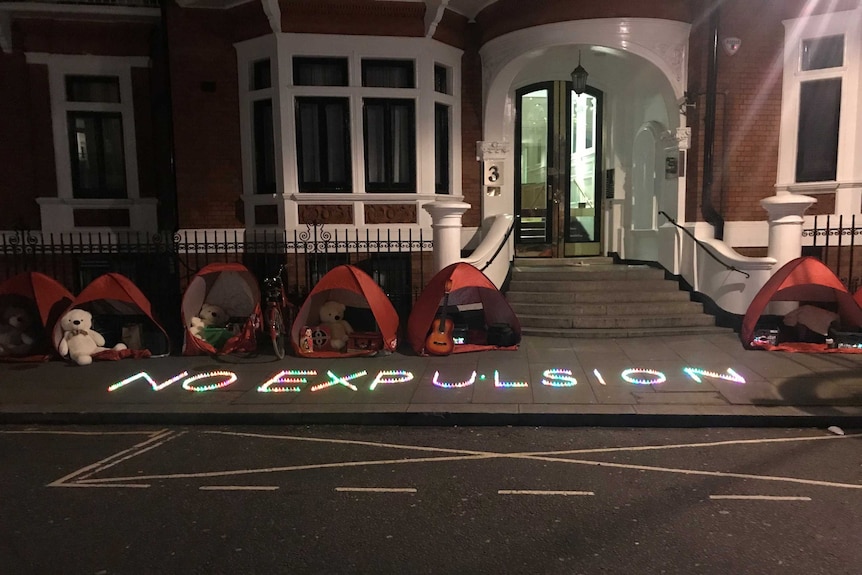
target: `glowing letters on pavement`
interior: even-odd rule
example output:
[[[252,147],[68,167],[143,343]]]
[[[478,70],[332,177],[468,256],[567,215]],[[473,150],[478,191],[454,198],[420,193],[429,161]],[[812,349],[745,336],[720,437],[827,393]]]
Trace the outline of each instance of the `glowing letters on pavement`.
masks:
[[[206,392],[228,387],[239,379],[237,373],[230,371],[216,370],[190,376],[188,371],[184,371],[160,383],[143,371],[116,382],[107,388],[110,393],[140,380],[147,382],[153,391],[160,391],[181,380],[183,389],[194,392]],[[255,389],[260,393],[300,393],[309,382],[309,378],[317,375],[317,370],[281,370]],[[620,378],[627,383],[638,385],[658,385],[668,380],[663,372],[647,368],[629,368],[620,372]],[[369,374],[365,369],[342,377],[331,370],[326,370],[326,380],[306,388],[314,392],[341,385],[353,391],[359,390],[354,381]],[[378,371],[367,389],[372,392],[382,384],[386,386],[406,383],[414,380],[414,373],[404,370],[391,369]],[[561,388],[573,387],[578,383],[571,369],[552,368],[543,370],[541,384],[548,387]],[[686,367],[681,371],[697,383],[702,383],[702,378],[713,378],[741,384],[746,383],[745,379],[731,368],[727,368],[725,374],[700,368]],[[432,385],[445,389],[456,389],[470,387],[478,380],[485,381],[485,374],[479,376],[475,370],[467,380],[450,382],[441,380],[441,372],[435,371],[432,380]],[[494,387],[498,389],[528,388],[530,384],[526,381],[509,381],[502,379],[500,371],[494,370]],[[592,370],[601,385],[608,384],[597,370]],[[207,379],[216,379],[206,384],[195,383]]]

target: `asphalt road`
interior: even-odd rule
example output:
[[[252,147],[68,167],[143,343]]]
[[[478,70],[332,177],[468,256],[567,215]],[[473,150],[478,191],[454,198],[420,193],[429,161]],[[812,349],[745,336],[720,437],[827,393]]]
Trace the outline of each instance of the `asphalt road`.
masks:
[[[862,436],[849,429],[843,437],[818,429],[681,429],[350,427],[271,427],[248,428],[0,427],[0,572],[6,574],[339,574],[343,573],[706,574],[859,574],[862,570]]]

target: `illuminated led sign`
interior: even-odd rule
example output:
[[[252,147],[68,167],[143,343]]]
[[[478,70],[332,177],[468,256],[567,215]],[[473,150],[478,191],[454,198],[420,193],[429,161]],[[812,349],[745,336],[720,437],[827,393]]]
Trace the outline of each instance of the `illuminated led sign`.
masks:
[[[366,369],[342,376],[331,370],[325,371],[326,379],[308,386],[310,379],[318,375],[317,370],[283,370],[276,373],[255,389],[261,393],[299,393],[305,389],[315,392],[341,385],[353,391],[359,391],[358,379],[368,376]],[[108,386],[108,391],[113,392],[139,381],[144,381],[155,391],[161,391],[179,380],[183,389],[194,392],[205,392],[225,388],[238,381],[239,377],[234,371],[216,370],[190,376],[188,372],[184,371],[160,383],[145,372],[139,372]],[[648,368],[629,368],[620,372],[620,378],[627,383],[638,385],[656,385],[668,381],[664,372]],[[717,379],[742,384],[747,383],[740,374],[728,367],[724,373],[693,367],[687,367],[682,370],[686,376],[699,383],[705,378]],[[381,385],[395,385],[414,381],[414,374],[408,370],[390,369],[378,371],[371,381],[368,390],[373,391]],[[553,368],[542,371],[541,385],[557,388],[573,387],[578,383],[571,369]],[[486,380],[486,376],[473,371],[468,379],[461,381],[444,381],[439,371],[435,371],[432,380],[432,385],[445,389],[465,388]],[[494,387],[501,390],[530,387],[529,381],[505,380],[498,369],[493,371]],[[601,385],[608,385],[601,373],[595,368],[593,373]],[[214,380],[208,383],[198,383],[203,380]]]

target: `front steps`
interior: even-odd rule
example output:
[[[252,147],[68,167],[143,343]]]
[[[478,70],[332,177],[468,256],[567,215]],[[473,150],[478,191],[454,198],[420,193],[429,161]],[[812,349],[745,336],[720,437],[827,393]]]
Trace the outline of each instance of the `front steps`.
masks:
[[[506,297],[519,318],[523,334],[553,337],[582,338],[609,338],[718,333],[727,333],[729,329],[716,327],[714,317],[704,313],[702,304],[690,301],[689,293],[679,289],[677,282],[665,279],[664,271],[643,265],[614,264],[610,257],[556,259],[536,258],[516,258]]]

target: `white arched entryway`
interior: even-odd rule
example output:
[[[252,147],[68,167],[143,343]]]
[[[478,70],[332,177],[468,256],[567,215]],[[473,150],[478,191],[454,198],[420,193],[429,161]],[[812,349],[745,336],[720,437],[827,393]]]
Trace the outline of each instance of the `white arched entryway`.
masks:
[[[517,90],[539,82],[565,82],[580,59],[589,73],[588,85],[605,95],[601,175],[604,188],[604,251],[621,252],[623,247],[624,226],[625,199],[630,192],[635,134],[649,121],[667,127],[666,135],[675,135],[686,120],[679,112],[679,103],[683,98],[686,84],[687,52],[690,25],[681,22],[651,19],[593,19],[545,25],[517,31],[494,39],[482,47],[484,107],[483,145],[479,150],[494,150],[494,160],[502,163],[503,183],[482,196],[484,218],[515,211],[515,194],[519,173],[516,133]],[[684,177],[675,177],[662,185],[661,202],[663,209],[677,217],[684,213]]]

